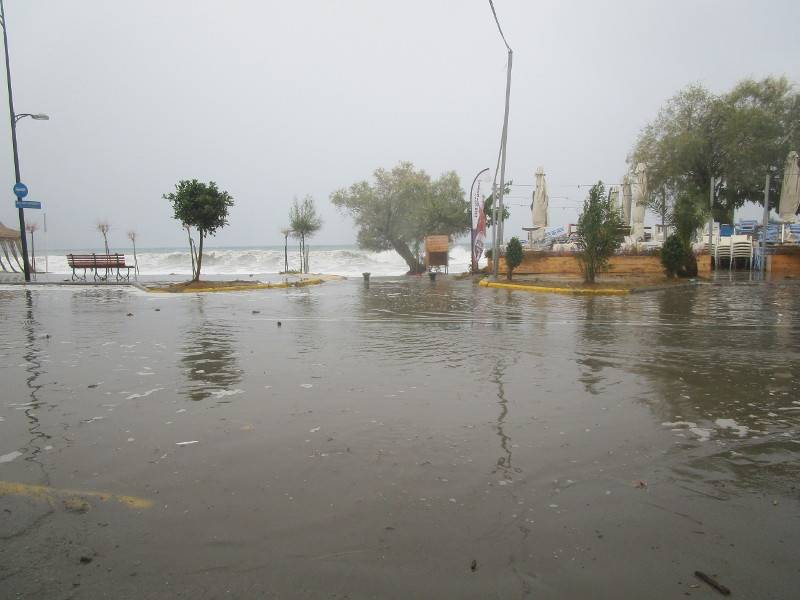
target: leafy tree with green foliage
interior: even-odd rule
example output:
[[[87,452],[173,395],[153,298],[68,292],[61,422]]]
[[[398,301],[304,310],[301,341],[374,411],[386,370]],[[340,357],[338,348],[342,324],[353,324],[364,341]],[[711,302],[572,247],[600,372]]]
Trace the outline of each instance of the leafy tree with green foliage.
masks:
[[[629,164],[646,163],[648,170],[648,187],[652,190],[664,190],[669,197],[688,195],[695,203],[708,205],[710,182],[715,177],[713,212],[716,220],[731,222],[734,210],[748,200],[763,203],[764,181],[767,174],[771,174],[770,197],[779,197],[785,159],[790,150],[800,148],[800,96],[785,77],[771,77],[761,80],[742,80],[727,94],[715,95],[699,85],[688,86],[667,102],[654,121],[645,127],[628,159]],[[650,202],[657,202],[658,198],[648,198]]]
[[[505,255],[505,260],[507,268],[507,279],[510,280],[512,279],[513,270],[521,264],[523,259],[523,249],[520,240],[516,237],[512,237],[507,245]]]
[[[597,184],[593,185],[584,203],[583,210],[578,220],[577,229],[579,251],[578,256],[586,283],[594,283],[597,274],[607,268],[609,258],[621,246],[623,226],[622,219],[611,203],[610,197],[606,195],[603,183],[600,180]]]
[[[307,194],[300,203],[295,197],[289,213],[291,233],[294,237],[300,241],[301,265],[301,272],[305,273],[309,273],[309,250],[306,245],[306,240],[314,235],[322,227],[322,220],[317,213],[313,197]]]
[[[455,172],[447,172],[434,181],[424,170],[416,170],[411,162],[401,162],[391,170],[377,169],[374,173],[374,183],[361,181],[331,194],[331,201],[339,210],[352,216],[358,228],[358,243],[361,248],[374,251],[394,250],[404,259],[411,273],[424,273],[424,266],[419,259],[419,253],[414,251],[427,234],[455,235],[464,234],[470,227],[470,206]]]
[[[484,199],[484,211],[486,219],[486,225],[488,229],[493,226],[494,220],[493,208],[494,202],[494,194],[492,193]],[[500,217],[501,222],[505,221],[511,216],[508,208],[504,203],[502,214]],[[508,181],[505,185],[504,197],[506,197],[510,192],[512,181]]]
[[[199,281],[202,262],[204,238],[215,234],[217,230],[228,224],[228,210],[233,204],[233,199],[227,191],[219,191],[215,182],[203,183],[194,179],[179,181],[175,187],[175,191],[162,196],[171,202],[175,218],[186,228],[195,227],[199,235],[199,243],[193,277],[193,281]]]

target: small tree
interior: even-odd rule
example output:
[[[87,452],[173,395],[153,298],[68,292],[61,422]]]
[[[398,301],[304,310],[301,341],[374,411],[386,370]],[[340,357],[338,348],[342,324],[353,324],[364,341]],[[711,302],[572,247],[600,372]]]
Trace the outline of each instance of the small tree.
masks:
[[[34,274],[36,271],[36,260],[34,238],[34,234],[38,229],[38,222],[30,222],[26,224],[25,230],[30,234],[31,246],[31,257],[32,267]]]
[[[103,220],[98,222],[95,229],[103,235],[105,252],[107,255],[110,254],[107,237],[110,229],[110,224],[108,220]]]
[[[603,183],[600,181],[591,188],[587,198],[584,203],[583,210],[578,220],[577,228],[579,252],[578,256],[586,283],[594,283],[597,273],[601,272],[607,268],[609,258],[621,246],[623,224],[619,214],[611,205],[610,197],[606,197]]]
[[[136,250],[136,243],[137,233],[133,230],[131,230],[126,233],[128,238],[132,243],[133,247],[134,261],[134,266],[136,275],[139,274],[137,253]]]
[[[674,277],[683,272],[684,270],[686,258],[686,248],[680,239],[677,234],[672,234],[665,241],[661,249],[661,261],[666,273],[668,277]]]
[[[281,233],[284,237],[284,273],[288,274],[289,269],[288,264],[288,238],[292,231],[290,228],[282,228]]]
[[[313,197],[306,195],[301,203],[295,198],[289,213],[292,235],[300,241],[301,261],[301,272],[305,273],[309,272],[308,250],[306,246],[306,239],[311,237],[322,227],[322,220],[317,214]]]
[[[218,190],[216,183],[212,181],[207,184],[194,180],[180,180],[176,185],[174,192],[164,194],[163,198],[171,202],[175,217],[185,228],[193,227],[197,229],[199,237],[193,281],[198,281],[201,273],[204,239],[208,236],[213,236],[217,230],[228,224],[228,210],[233,204],[233,199],[228,192]]]
[[[512,274],[514,269],[521,264],[523,257],[523,251],[521,241],[516,237],[512,237],[507,245],[505,255],[505,260],[507,268],[507,276],[508,280],[512,280]]]
[[[704,202],[692,197],[687,193],[681,193],[676,200],[670,219],[670,223],[675,229],[675,237],[679,240],[682,253],[682,259],[675,272],[677,275],[693,277],[697,275],[697,262],[692,247],[692,240],[695,234],[703,225],[708,214],[708,209]]]

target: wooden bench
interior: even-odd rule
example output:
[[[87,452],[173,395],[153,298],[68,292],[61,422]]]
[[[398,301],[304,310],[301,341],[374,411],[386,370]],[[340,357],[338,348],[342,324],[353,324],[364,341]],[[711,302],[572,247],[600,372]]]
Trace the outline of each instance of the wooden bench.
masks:
[[[135,267],[127,265],[123,254],[67,254],[68,265],[72,270],[72,280],[86,280],[86,270],[94,271],[94,280],[108,280],[109,273],[113,273],[116,269],[116,280],[130,279],[130,270]],[[78,269],[83,269],[83,275],[78,274]],[[121,272],[123,269],[127,270],[125,274]],[[101,270],[105,273],[101,275]]]

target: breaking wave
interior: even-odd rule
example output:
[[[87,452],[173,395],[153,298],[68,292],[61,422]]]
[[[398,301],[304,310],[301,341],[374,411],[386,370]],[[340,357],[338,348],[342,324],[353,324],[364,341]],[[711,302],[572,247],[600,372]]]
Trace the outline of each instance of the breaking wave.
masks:
[[[312,272],[355,277],[369,271],[374,276],[392,276],[404,274],[408,267],[395,251],[372,252],[352,247],[338,247],[324,246],[317,248],[311,247],[309,261]],[[203,258],[203,273],[211,275],[228,275],[273,274],[284,270],[284,247],[254,247],[250,248],[206,248]],[[167,248],[163,249],[143,249],[137,252],[139,268],[142,275],[191,275],[191,259],[188,249]],[[459,273],[468,270],[470,258],[469,246],[457,245],[450,249],[450,272]],[[53,273],[70,273],[65,253],[48,255],[48,270]],[[298,251],[289,251],[289,269],[299,268],[300,260]],[[132,263],[132,251],[125,250],[127,260]],[[43,265],[43,257],[36,257],[40,269]]]

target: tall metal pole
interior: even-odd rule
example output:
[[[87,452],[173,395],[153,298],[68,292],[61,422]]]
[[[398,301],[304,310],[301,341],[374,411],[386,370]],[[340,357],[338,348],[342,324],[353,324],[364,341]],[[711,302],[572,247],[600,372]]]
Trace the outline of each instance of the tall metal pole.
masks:
[[[506,40],[498,19],[493,2],[489,0],[489,4],[499,32],[508,52],[504,119],[501,139],[500,156],[500,183],[499,194],[496,185],[496,172],[495,176],[495,187],[493,193],[493,206],[494,210],[493,227],[493,278],[498,280],[499,260],[498,238],[502,244],[502,231],[503,199],[505,183],[506,148],[510,99],[510,90],[513,52]]]
[[[713,261],[713,225],[714,221],[713,212],[714,196],[715,178],[713,175],[710,180],[709,213],[709,262]]]
[[[498,243],[503,244],[503,220],[504,210],[503,199],[505,184],[506,148],[510,99],[510,91],[513,52],[509,47],[508,53],[507,80],[505,102],[504,122],[501,140],[501,156],[500,185],[497,198],[497,203],[499,218],[497,222],[498,232]],[[494,278],[498,280],[499,258],[499,247],[497,251],[493,253],[494,269]]]
[[[767,244],[767,232],[769,221],[769,198],[770,176],[768,173],[765,178],[764,200],[764,204],[762,228],[762,241],[761,246],[762,256],[761,267],[762,277],[766,272],[766,268],[767,256],[766,252]]]
[[[6,20],[4,11],[3,0],[0,0],[0,20],[2,24],[5,55],[5,62],[7,78],[8,99],[12,140],[13,155],[15,171],[15,182],[19,184],[21,180],[20,173],[16,133],[16,119],[14,108],[7,35],[7,31]],[[18,208],[21,244],[22,248],[24,275],[26,283],[31,280],[30,269],[25,231],[25,225],[24,212],[23,208]]]

